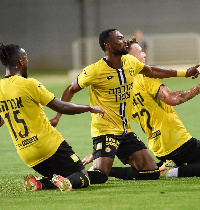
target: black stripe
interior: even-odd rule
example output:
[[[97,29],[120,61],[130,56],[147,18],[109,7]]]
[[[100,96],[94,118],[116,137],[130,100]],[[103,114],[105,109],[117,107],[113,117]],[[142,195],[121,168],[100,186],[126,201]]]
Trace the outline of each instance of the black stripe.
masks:
[[[122,121],[122,124],[124,132],[123,134],[126,134],[127,132],[126,128],[125,130],[127,123],[127,119],[125,117],[125,112],[126,102],[122,103],[120,103],[120,113]]]
[[[121,69],[117,69],[118,76],[120,83],[120,85],[122,85],[126,83],[126,79],[125,75],[124,70],[122,67]]]

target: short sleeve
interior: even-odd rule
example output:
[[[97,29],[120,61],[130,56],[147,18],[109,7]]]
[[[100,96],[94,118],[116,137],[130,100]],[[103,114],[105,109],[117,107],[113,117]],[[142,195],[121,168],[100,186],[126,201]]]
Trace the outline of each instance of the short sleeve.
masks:
[[[154,97],[156,97],[157,94],[161,85],[163,85],[163,83],[161,83],[158,79],[150,78],[144,76],[144,83],[147,91]]]
[[[54,94],[49,91],[38,81],[34,79],[26,79],[30,81],[27,84],[26,91],[27,89],[28,93],[32,99],[33,100],[38,103],[39,103],[44,106],[45,106],[49,103],[55,98]]]
[[[80,88],[84,88],[90,85],[92,85],[96,83],[97,83],[98,79],[99,72],[98,65],[97,63],[90,65],[83,69],[82,73],[78,76],[78,84]]]
[[[130,67],[134,70],[134,75],[137,75],[144,67],[144,63],[140,62],[137,58],[131,55],[128,54],[126,55],[121,58],[125,61],[123,62],[129,62]]]

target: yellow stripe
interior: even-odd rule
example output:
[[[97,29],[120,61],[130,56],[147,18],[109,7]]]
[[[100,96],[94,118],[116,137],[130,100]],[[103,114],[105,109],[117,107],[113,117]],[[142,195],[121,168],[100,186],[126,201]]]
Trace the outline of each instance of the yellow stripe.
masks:
[[[154,173],[160,171],[158,170],[153,170],[149,171],[141,171],[138,173]]]
[[[70,156],[73,160],[75,162],[76,162],[80,159],[75,155],[77,154],[74,154]]]
[[[185,77],[186,75],[186,70],[178,70],[177,73],[177,77]]]

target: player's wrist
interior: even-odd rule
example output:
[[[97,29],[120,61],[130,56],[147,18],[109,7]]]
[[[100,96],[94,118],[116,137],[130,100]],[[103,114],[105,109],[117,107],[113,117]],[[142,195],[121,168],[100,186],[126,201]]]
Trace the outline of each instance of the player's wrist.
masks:
[[[177,77],[186,77],[187,70],[177,70]]]

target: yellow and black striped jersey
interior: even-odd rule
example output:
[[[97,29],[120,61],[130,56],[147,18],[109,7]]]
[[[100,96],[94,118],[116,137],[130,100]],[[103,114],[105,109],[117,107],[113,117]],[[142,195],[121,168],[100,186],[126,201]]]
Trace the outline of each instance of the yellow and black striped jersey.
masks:
[[[111,134],[120,135],[131,132],[130,123],[132,100],[133,79],[135,75],[139,73],[143,68],[144,64],[139,61],[134,57],[130,55],[122,55],[122,66],[119,70],[109,66],[105,58],[103,58],[97,62],[85,68],[82,73],[78,77],[78,83],[80,88],[84,88],[89,85],[90,105],[97,105],[101,107],[105,110],[105,114],[103,118],[96,114],[92,114],[91,130],[92,138],[100,135]]]
[[[62,136],[55,128],[51,126],[49,121],[44,112],[43,107],[53,100],[55,98],[53,94],[46,90],[44,86],[35,79],[26,79],[20,76],[17,75],[13,76],[5,77],[0,80],[0,114],[6,124],[8,128],[14,144],[20,157],[28,166],[32,167],[49,158],[55,153],[59,146],[64,140]]]
[[[158,99],[157,98],[157,94],[162,83],[157,79],[148,78],[140,74],[134,78],[133,98],[132,115],[132,119],[138,123],[142,129],[144,133],[148,136],[148,145],[149,149],[153,152],[155,156],[159,157],[164,156],[170,153],[178,148],[192,137],[187,131],[182,122],[179,118],[177,114],[171,106]]]

